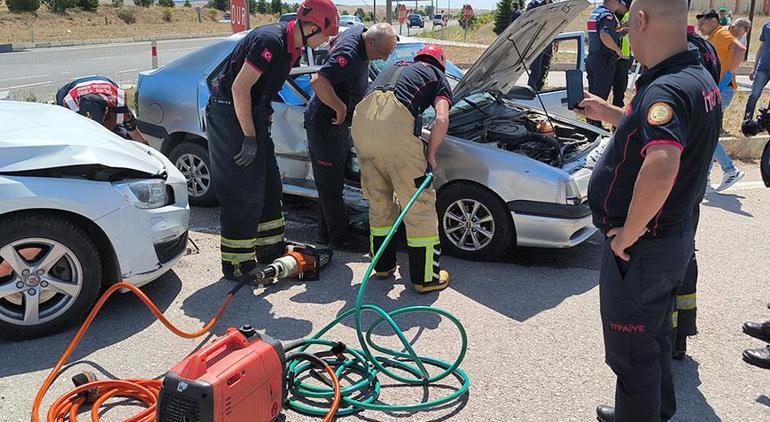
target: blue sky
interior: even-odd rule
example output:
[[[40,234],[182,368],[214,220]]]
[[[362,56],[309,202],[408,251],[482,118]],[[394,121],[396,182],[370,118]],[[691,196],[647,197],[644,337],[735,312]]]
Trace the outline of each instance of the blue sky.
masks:
[[[497,0],[450,0],[452,9],[458,9],[464,4],[471,4],[474,8],[478,8],[491,10],[495,8]],[[363,4],[372,5],[372,0],[334,0],[335,4],[350,5]],[[438,8],[447,8],[448,0],[439,0]],[[385,0],[377,0],[378,7],[385,5]],[[422,6],[431,4],[429,2],[419,2],[418,5]],[[414,1],[404,3],[408,5],[414,5]]]

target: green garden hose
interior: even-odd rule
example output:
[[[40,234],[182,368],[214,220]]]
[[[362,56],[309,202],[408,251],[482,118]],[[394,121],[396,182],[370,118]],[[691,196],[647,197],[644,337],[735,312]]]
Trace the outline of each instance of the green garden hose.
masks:
[[[468,392],[471,378],[459,367],[467,353],[467,334],[459,319],[450,313],[439,308],[428,306],[414,306],[401,308],[388,312],[378,306],[364,303],[365,290],[375,265],[419,195],[430,185],[433,175],[429,168],[422,183],[401,212],[382,245],[374,256],[361,282],[355,307],[347,310],[309,339],[303,341],[292,347],[303,351],[312,346],[331,347],[333,352],[326,353],[326,363],[335,368],[339,380],[354,374],[361,378],[342,390],[343,406],[337,411],[337,416],[347,416],[367,409],[386,412],[419,411],[437,407],[456,400]],[[419,356],[395,321],[395,317],[418,312],[437,314],[450,320],[458,330],[461,338],[460,352],[454,362],[448,362],[427,356]],[[460,380],[461,387],[445,397],[417,404],[403,405],[378,403],[381,390],[380,374],[407,385],[424,386],[436,383],[451,375]],[[286,402],[287,407],[297,412],[321,417],[327,414],[328,409],[309,403],[332,398],[334,394],[332,388],[321,387],[301,382],[307,371],[311,370],[311,363],[295,361],[288,366],[290,396]],[[351,348],[334,341],[322,339],[325,334],[350,316],[354,316],[360,349]],[[376,344],[372,339],[373,332],[385,322],[392,328],[404,347],[401,351],[390,349]],[[365,331],[362,327],[361,315],[365,311],[376,313],[378,317]],[[430,376],[425,364],[444,370],[439,375]],[[378,356],[372,355],[372,349],[382,354]]]

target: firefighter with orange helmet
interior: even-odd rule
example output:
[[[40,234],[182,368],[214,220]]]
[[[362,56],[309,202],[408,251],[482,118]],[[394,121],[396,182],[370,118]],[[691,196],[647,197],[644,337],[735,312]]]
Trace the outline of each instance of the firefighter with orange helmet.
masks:
[[[253,29],[238,43],[214,81],[207,109],[207,134],[217,198],[220,205],[222,270],[226,279],[234,279],[256,268],[256,262],[269,263],[283,254],[285,249],[284,231],[285,227],[281,205],[282,184],[270,132],[271,102],[288,77],[291,69],[298,61],[304,47],[316,48],[339,32],[339,14],[332,0],[306,0],[298,7],[296,21],[273,23]]]
[[[399,204],[404,205],[417,190],[416,181],[429,169],[438,169],[437,152],[447,133],[451,100],[451,89],[445,75],[446,61],[442,48],[429,44],[415,56],[413,62],[398,62],[383,70],[372,84],[367,94],[354,111],[352,123],[352,134],[360,165],[363,193],[370,203],[369,213],[372,255],[378,250],[399,214]],[[440,267],[441,247],[438,232],[438,220],[435,207],[436,191],[429,187],[419,196],[410,212],[405,218],[411,283],[418,292],[424,293],[445,289],[449,282],[449,273]],[[396,270],[396,246],[391,242],[375,267],[376,277],[388,278]],[[428,107],[435,108],[435,120],[426,146],[421,138],[423,125],[421,116]]]

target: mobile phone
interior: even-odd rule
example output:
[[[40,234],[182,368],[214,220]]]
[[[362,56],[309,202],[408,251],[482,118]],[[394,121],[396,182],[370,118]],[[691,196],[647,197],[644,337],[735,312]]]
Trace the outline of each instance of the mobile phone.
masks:
[[[567,104],[569,111],[580,107],[578,106],[584,97],[583,78],[583,74],[581,70],[577,69],[571,69],[566,71],[567,99]]]

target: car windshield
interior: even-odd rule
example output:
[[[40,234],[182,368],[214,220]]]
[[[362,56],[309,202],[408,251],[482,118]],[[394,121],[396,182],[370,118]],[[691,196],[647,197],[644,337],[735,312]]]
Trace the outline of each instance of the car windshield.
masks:
[[[401,61],[408,60],[412,60],[417,53],[425,46],[423,43],[411,43],[409,44],[399,44],[387,60],[377,60],[372,62],[371,65],[377,75],[378,73],[388,65]],[[463,77],[463,72],[455,65],[449,61],[445,62],[447,66],[446,74],[449,79],[453,79],[458,81]]]

